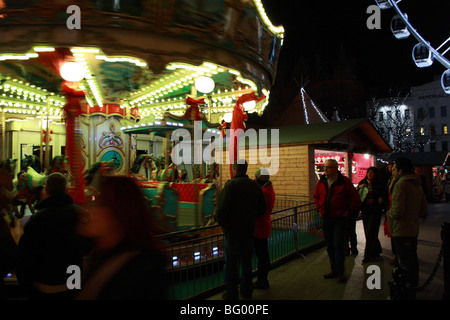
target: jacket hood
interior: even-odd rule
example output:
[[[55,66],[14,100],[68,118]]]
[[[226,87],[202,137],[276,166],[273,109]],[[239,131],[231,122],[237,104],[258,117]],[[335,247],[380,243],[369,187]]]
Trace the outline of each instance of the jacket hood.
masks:
[[[420,186],[421,182],[417,174],[413,173],[406,173],[408,174],[404,174],[400,175],[397,181],[406,181],[411,182]]]

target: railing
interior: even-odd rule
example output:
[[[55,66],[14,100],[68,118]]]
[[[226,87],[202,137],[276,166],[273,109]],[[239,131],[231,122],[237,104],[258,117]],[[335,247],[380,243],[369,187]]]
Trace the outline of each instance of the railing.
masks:
[[[220,289],[224,283],[223,273],[224,255],[224,237],[221,229],[218,225],[213,226],[161,235],[160,238],[167,243],[166,253],[171,263],[167,270],[167,284],[169,299],[176,300],[199,298],[209,292]],[[305,199],[284,199],[280,198],[272,215],[272,231],[268,243],[269,253],[272,266],[290,257],[311,246],[323,243],[323,238],[320,227],[321,220],[313,204]],[[256,270],[257,264],[256,256],[253,256],[253,270]],[[295,203],[298,205],[288,206]]]

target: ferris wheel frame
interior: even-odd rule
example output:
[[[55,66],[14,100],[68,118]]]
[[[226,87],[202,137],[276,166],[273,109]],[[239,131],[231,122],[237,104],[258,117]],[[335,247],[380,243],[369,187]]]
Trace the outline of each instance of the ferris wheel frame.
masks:
[[[446,40],[436,49],[427,41],[421,36],[408,20],[408,16],[402,12],[397,4],[400,0],[386,0],[378,1],[376,0],[377,5],[383,10],[392,8],[396,11],[398,16],[403,20],[409,31],[416,39],[421,44],[426,46],[431,53],[434,59],[440,62],[446,69],[442,75],[441,83],[443,88],[446,93],[450,94],[449,88],[445,86],[443,81],[444,77],[448,77],[448,73],[450,72],[450,61],[444,57],[445,53],[450,50],[450,45],[442,54],[437,51],[443,47],[446,43],[450,41],[450,37]],[[417,45],[413,49],[413,59],[414,57],[414,51]]]

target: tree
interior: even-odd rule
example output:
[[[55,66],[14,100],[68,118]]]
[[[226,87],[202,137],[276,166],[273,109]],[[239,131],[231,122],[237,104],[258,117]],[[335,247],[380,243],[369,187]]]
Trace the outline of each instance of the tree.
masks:
[[[383,99],[372,98],[371,102],[368,103],[368,116],[370,121],[387,143],[391,145],[393,153],[406,152],[421,150],[428,144],[435,142],[438,138],[433,130],[434,126],[426,127],[424,120],[428,115],[430,109],[428,103],[415,111],[415,107],[408,105],[407,101],[410,94],[410,90],[406,95],[401,96],[401,91],[395,96],[391,95],[391,97]]]

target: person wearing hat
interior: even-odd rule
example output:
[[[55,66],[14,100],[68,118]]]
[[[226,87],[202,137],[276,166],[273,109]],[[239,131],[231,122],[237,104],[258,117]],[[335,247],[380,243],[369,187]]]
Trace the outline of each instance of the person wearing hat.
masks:
[[[266,289],[269,287],[268,276],[270,265],[270,259],[268,249],[268,241],[271,231],[271,215],[275,200],[275,194],[268,170],[265,168],[260,168],[255,173],[255,180],[262,188],[265,199],[267,204],[267,208],[264,214],[256,219],[254,242],[255,253],[258,259],[258,263],[257,280],[253,287],[256,289]]]

